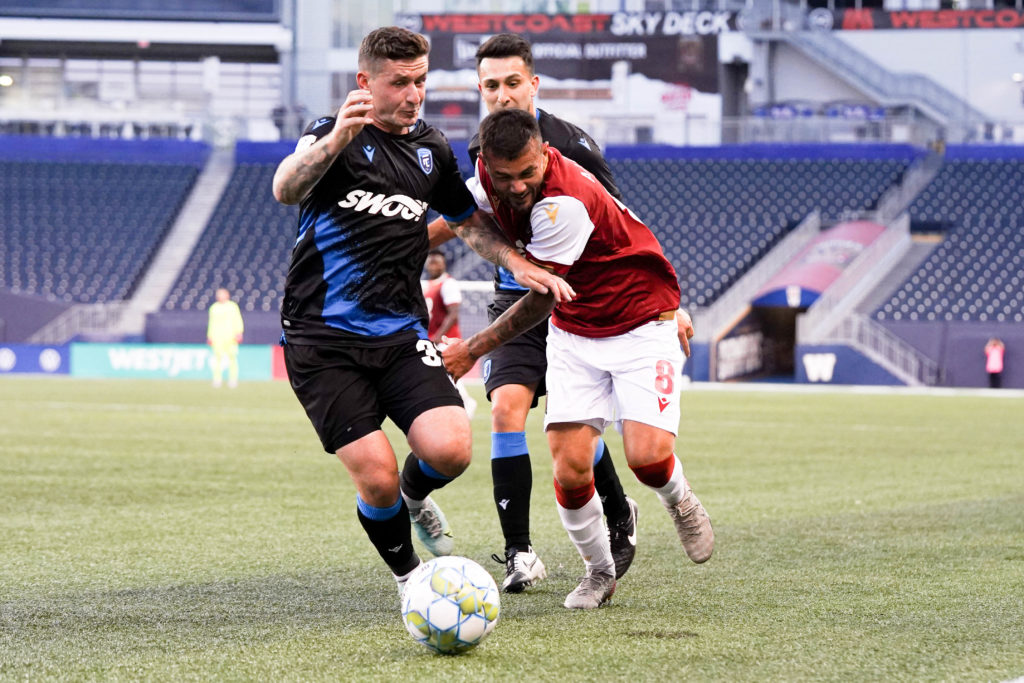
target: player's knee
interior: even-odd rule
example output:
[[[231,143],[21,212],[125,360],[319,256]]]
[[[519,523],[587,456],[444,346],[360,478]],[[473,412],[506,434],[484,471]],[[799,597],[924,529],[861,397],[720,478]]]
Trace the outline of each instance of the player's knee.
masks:
[[[446,444],[444,449],[445,461],[449,469],[444,473],[450,476],[456,476],[464,471],[470,464],[472,457],[472,445],[471,432],[467,429],[465,433],[453,434],[450,442]]]
[[[492,432],[518,432],[524,430],[529,408],[529,403],[525,407],[516,402],[496,398],[492,404],[491,414]]]
[[[472,444],[470,424],[463,408],[441,409],[426,420],[418,418],[409,434],[409,440],[414,452],[439,472],[447,476],[458,476],[468,467],[472,457]]]
[[[375,507],[389,507],[395,503],[399,494],[398,476],[389,477],[383,476],[367,476],[355,481],[356,486],[360,496],[366,503]]]

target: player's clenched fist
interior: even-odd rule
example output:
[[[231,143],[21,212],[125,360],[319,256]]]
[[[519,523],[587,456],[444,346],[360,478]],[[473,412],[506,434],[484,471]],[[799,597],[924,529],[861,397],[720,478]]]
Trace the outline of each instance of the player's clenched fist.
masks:
[[[463,339],[443,337],[442,343],[438,345],[445,368],[454,380],[457,381],[471,370],[476,361],[470,354],[468,345]]]

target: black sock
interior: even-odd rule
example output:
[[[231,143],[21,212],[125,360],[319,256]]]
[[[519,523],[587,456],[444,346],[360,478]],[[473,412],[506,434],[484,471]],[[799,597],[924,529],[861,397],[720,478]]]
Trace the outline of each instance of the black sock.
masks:
[[[531,544],[530,537],[530,506],[532,483],[532,471],[529,453],[516,456],[496,458],[491,460],[494,499],[505,542],[506,548],[513,548],[526,551]]]
[[[401,505],[398,513],[390,518],[381,520],[370,519],[357,509],[357,514],[360,522],[379,554],[395,575],[406,574],[418,565],[420,561],[414,550],[411,537],[411,528],[408,509],[403,500],[399,497]]]
[[[605,515],[610,524],[626,519],[630,514],[630,510],[626,501],[626,497],[613,463],[610,452],[606,442],[603,457],[594,466],[595,488],[602,501]]]
[[[452,478],[441,478],[430,476],[424,472],[419,460],[413,453],[409,453],[404,464],[400,479],[401,490],[410,498],[414,500],[423,500],[433,491],[446,485]]]

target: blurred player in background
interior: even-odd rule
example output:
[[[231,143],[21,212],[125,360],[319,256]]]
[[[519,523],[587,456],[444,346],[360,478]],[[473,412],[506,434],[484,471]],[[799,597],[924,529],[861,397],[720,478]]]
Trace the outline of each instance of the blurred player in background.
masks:
[[[506,109],[487,115],[480,127],[481,157],[474,182],[478,205],[491,210],[509,240],[523,244],[529,258],[564,276],[579,296],[558,306],[552,297],[529,292],[490,325],[467,340],[452,340],[443,355],[447,368],[456,379],[471,368],[477,359],[549,317],[546,430],[554,462],[556,500],[562,522],[586,565],[586,576],[565,601],[566,608],[589,609],[599,607],[616,590],[615,564],[602,517],[603,505],[595,490],[592,456],[605,428],[612,423],[621,427],[627,463],[639,480],[657,494],[668,511],[686,553],[696,563],[705,562],[712,554],[715,536],[705,510],[689,486],[674,450],[680,415],[678,380],[681,374],[688,334],[676,324],[680,293],[676,274],[650,229],[602,187],[593,175],[545,143],[535,116],[519,109]]]
[[[440,344],[443,336],[460,337],[459,319],[462,297],[458,281],[447,272],[446,256],[439,250],[433,249],[428,254],[425,266],[427,280],[423,282],[423,291],[428,313],[428,337],[436,345]],[[459,380],[456,384],[470,419],[474,415],[477,405],[476,401],[468,394],[463,380]]]
[[[237,386],[239,373],[238,356],[239,344],[243,341],[244,323],[237,303],[231,300],[230,293],[226,288],[218,288],[215,295],[216,300],[208,309],[207,343],[211,346],[212,353],[211,366],[213,377],[213,386],[219,388],[222,384],[225,369],[228,375],[228,386],[232,388]]]
[[[317,119],[308,126],[293,152],[280,163],[273,178],[273,195],[281,204],[299,204],[299,219],[281,308],[285,362],[291,385],[328,453],[336,453],[356,486],[358,520],[401,588],[420,561],[412,546],[410,519],[427,549],[435,555],[450,554],[454,546],[449,525],[429,494],[458,476],[471,462],[471,433],[467,413],[426,331],[426,309],[419,280],[428,249],[426,222],[428,205],[447,219],[460,237],[485,258],[514,270],[520,282],[565,301],[573,292],[562,279],[526,261],[496,230],[491,219],[478,210],[462,179],[452,151],[444,135],[418,118],[426,90],[429,44],[423,36],[396,26],[372,30],[362,41],[358,55],[357,89],[350,92],[336,115]],[[380,424],[388,416],[403,430],[413,450],[399,475],[395,454]]]
[[[484,362],[484,379],[488,398],[492,401],[492,475],[494,500],[505,540],[506,577],[502,585],[505,592],[520,592],[546,576],[546,569],[532,546],[529,521],[532,485],[532,471],[525,430],[529,410],[545,395],[547,324],[541,323],[493,351]],[[616,199],[623,199],[598,144],[583,130],[536,107],[534,99],[539,87],[530,43],[517,34],[497,34],[483,43],[476,53],[479,90],[488,113],[510,108],[524,110],[536,116],[544,141],[589,171]],[[594,457],[595,484],[603,504],[618,578],[626,572],[636,554],[638,505],[625,495],[605,440],[598,441]],[[527,292],[502,268],[495,272],[495,294],[487,313],[492,322]],[[431,224],[432,246],[451,236],[441,220]],[[475,135],[469,145],[470,160],[475,164],[479,153],[479,138]],[[684,322],[693,332],[687,315]]]

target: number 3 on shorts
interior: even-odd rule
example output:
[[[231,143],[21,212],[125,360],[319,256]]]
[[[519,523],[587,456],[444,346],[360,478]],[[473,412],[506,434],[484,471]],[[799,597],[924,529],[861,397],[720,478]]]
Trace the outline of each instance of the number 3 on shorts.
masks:
[[[655,366],[656,373],[655,380],[655,388],[659,393],[666,394],[672,394],[674,386],[674,369],[672,363],[666,360],[658,360]]]
[[[422,361],[425,365],[433,367],[438,367],[442,365],[442,360],[438,353],[436,348],[430,340],[420,338],[417,342],[416,349],[423,354]]]

